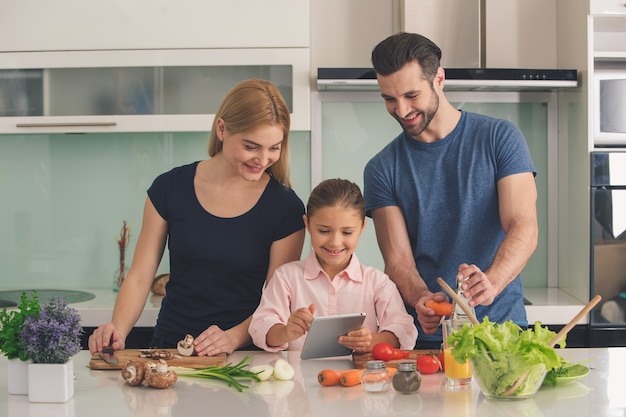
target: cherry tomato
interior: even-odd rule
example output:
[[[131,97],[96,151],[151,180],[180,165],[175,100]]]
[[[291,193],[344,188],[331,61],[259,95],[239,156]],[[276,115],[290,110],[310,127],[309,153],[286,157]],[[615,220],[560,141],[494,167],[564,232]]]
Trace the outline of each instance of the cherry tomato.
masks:
[[[394,353],[394,349],[392,345],[388,343],[377,343],[372,350],[372,355],[375,360],[381,360],[386,362],[392,359]]]
[[[431,353],[427,354],[421,355],[417,358],[416,365],[419,372],[423,374],[432,374],[438,372],[441,368],[441,363],[435,354]]]
[[[409,357],[409,355],[410,351],[400,350],[402,349],[395,349],[394,347],[393,352],[392,359],[394,360],[401,359],[405,359]]]

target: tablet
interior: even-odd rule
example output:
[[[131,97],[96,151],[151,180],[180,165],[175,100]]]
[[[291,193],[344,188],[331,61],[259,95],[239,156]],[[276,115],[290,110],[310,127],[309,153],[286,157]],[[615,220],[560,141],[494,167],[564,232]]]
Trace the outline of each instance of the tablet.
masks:
[[[351,354],[352,350],[338,343],[338,337],[346,334],[351,331],[362,327],[366,316],[365,312],[339,315],[314,317],[308,332],[300,355],[301,359],[309,359],[339,356],[343,356]]]

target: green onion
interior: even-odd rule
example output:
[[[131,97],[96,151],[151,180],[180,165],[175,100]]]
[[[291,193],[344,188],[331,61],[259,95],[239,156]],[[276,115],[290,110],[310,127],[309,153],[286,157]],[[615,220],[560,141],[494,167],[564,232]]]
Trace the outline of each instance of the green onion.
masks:
[[[186,376],[207,379],[215,379],[225,381],[227,385],[236,389],[237,391],[241,392],[249,386],[242,383],[241,380],[260,381],[258,374],[245,369],[249,364],[250,358],[246,355],[240,362],[235,365],[229,363],[223,366],[212,366],[204,368],[195,369],[175,366],[169,367],[170,370],[176,371],[179,376]]]

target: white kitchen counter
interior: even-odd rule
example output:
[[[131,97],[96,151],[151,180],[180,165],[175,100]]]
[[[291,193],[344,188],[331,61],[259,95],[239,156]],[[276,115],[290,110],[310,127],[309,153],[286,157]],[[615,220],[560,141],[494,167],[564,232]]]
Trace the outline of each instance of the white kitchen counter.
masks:
[[[526,306],[528,321],[531,325],[536,321],[551,325],[563,325],[569,322],[584,306],[586,302],[579,300],[556,288],[531,288],[524,291],[524,295],[532,304]],[[100,289],[78,288],[77,290],[93,293],[95,298],[87,301],[71,303],[70,306],[77,309],[82,319],[82,326],[87,327],[95,327],[103,323],[110,321],[117,293],[109,289]],[[151,293],[148,297],[143,311],[135,327],[154,327],[163,297]],[[584,317],[579,324],[588,324],[588,318]]]
[[[115,302],[118,293],[108,289],[89,289],[79,288],[78,290],[89,292],[95,295],[94,299],[82,302],[71,303],[70,306],[76,309],[79,313],[81,317],[81,324],[85,327],[96,327],[111,320],[112,313]],[[161,304],[162,296],[158,296],[150,293],[147,300],[143,311],[135,327],[153,327],[156,323],[158,314]]]
[[[271,363],[284,356],[295,368],[295,378],[289,381],[268,381],[253,384],[241,394],[222,382],[181,377],[172,388],[161,390],[144,387],[132,387],[124,383],[118,370],[90,370],[87,366],[90,356],[87,351],[82,351],[74,358],[75,394],[66,404],[29,403],[26,395],[7,395],[6,357],[0,357],[0,414],[9,417],[96,417],[164,416],[191,417],[200,416],[337,417],[419,416],[490,417],[513,416],[538,417],[586,416],[605,417],[626,415],[626,398],[623,394],[623,378],[626,373],[626,348],[596,348],[591,349],[565,349],[558,351],[563,357],[573,362],[585,361],[592,371],[580,380],[553,387],[542,387],[533,398],[522,400],[487,400],[480,392],[474,381],[467,391],[447,391],[442,373],[424,375],[420,389],[417,393],[409,395],[398,394],[393,390],[380,394],[366,393],[360,385],[348,388],[339,386],[321,387],[317,381],[317,373],[323,369],[348,369],[352,367],[350,357],[310,360],[299,360],[299,352],[268,353],[239,351],[229,356],[227,361],[235,364],[247,355],[253,357],[252,365]]]
[[[526,306],[528,323],[532,325],[535,321],[550,325],[565,325],[579,313],[589,300],[580,300],[557,288],[531,288],[529,289],[524,289],[524,295],[532,304]],[[588,316],[586,316],[577,324],[584,324],[588,323]]]
[[[534,288],[525,290],[525,297],[533,304],[526,306],[528,321],[531,325],[536,321],[552,325],[563,325],[569,322],[584,306],[586,302],[574,298],[563,291],[555,288]],[[74,303],[70,305],[78,310],[82,318],[82,324],[86,327],[95,327],[110,320],[117,293],[111,290],[79,289],[96,294],[95,299],[78,303]],[[138,327],[151,327],[155,325],[162,298],[163,297],[150,294],[142,314],[136,325]],[[581,319],[580,324],[588,323],[588,318]]]

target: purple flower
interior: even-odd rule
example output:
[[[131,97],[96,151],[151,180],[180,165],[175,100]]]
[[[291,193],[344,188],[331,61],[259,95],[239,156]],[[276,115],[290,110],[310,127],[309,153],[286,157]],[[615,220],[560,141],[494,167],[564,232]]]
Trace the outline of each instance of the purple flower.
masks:
[[[81,348],[80,341],[83,330],[80,324],[80,317],[77,310],[67,306],[66,302],[61,297],[51,300],[49,304],[43,305],[38,315],[34,316],[28,316],[24,321],[20,335],[22,344],[27,357],[35,363],[65,363],[72,356],[79,352]]]

